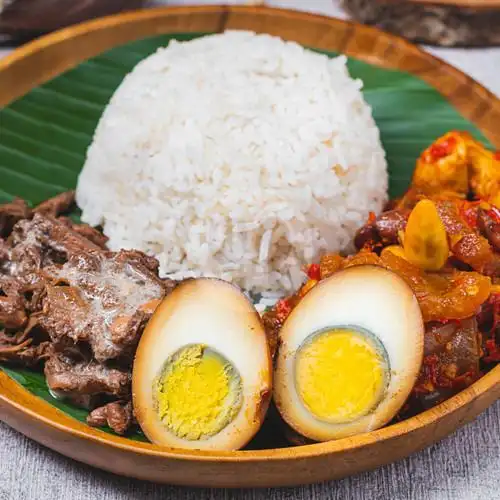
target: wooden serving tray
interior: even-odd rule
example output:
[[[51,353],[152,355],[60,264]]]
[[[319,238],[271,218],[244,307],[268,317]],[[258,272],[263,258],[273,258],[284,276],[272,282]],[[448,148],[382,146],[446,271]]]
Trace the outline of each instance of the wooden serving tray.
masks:
[[[282,449],[230,452],[208,452],[166,449],[108,434],[80,423],[28,392],[0,370],[0,418],[14,428],[40,443],[72,458],[115,473],[164,483],[216,487],[255,487],[302,484],[343,477],[380,466],[402,458],[436,442],[471,420],[500,397],[500,365],[465,390],[442,404],[411,419],[367,434],[325,443]],[[152,35],[177,32],[217,32],[227,29],[243,29],[270,33],[314,48],[342,52],[375,65],[403,70],[418,75],[447,97],[460,112],[474,122],[496,147],[500,147],[500,101],[464,74],[403,40],[372,28],[329,18],[283,10],[243,7],[191,7],[158,9],[124,14],[87,23],[57,32],[28,44],[0,62],[0,106],[6,105],[35,87],[92,56],[124,43]]]
[[[354,18],[362,22],[405,37],[413,41],[446,46],[491,46],[500,45],[500,0],[343,0],[344,5]]]

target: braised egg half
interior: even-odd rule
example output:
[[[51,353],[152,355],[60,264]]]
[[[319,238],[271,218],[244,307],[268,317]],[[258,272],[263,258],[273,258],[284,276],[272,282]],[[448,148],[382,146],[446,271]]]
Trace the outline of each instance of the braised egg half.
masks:
[[[203,278],[184,281],[160,304],[147,326],[138,346],[133,368],[133,402],[137,419],[146,436],[155,444],[171,447],[210,450],[237,450],[244,446],[260,428],[267,410],[272,390],[272,364],[265,332],[260,317],[247,297],[235,286],[217,279]]]
[[[325,441],[350,436],[379,428],[390,421],[404,404],[416,381],[421,366],[423,354],[424,324],[419,306],[412,291],[402,278],[384,268],[365,265],[343,270],[320,282],[310,290],[289,315],[282,328],[274,381],[274,395],[277,408],[284,419],[296,432],[314,441]]]

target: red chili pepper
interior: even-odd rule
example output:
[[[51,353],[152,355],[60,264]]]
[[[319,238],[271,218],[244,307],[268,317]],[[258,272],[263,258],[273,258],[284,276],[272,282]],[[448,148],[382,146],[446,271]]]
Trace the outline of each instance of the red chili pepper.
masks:
[[[469,370],[452,380],[451,386],[453,387],[468,386],[475,379],[476,379],[479,374],[474,370]]]
[[[430,161],[436,161],[449,155],[453,152],[457,144],[457,138],[451,136],[446,139],[440,142],[433,144],[428,150],[430,158]]]
[[[283,321],[287,318],[290,313],[292,309],[292,308],[287,299],[282,299],[277,302],[276,306],[276,310],[278,318]]]
[[[426,393],[433,392],[438,382],[438,374],[439,376],[438,367],[439,359],[436,354],[432,354],[424,357],[421,375],[421,380],[418,384],[413,390],[417,393]]]
[[[500,161],[500,149],[498,152],[497,150],[494,154],[494,156],[495,160]]]
[[[459,206],[459,211],[461,216],[470,228],[474,229],[477,228],[477,209],[481,202],[480,201],[476,202],[472,202],[464,201]]]
[[[429,368],[429,373],[430,379],[435,386],[437,382],[438,373],[438,369],[437,366],[439,362],[439,360],[438,356],[434,354],[434,355],[427,356],[424,360],[424,364]]]
[[[492,208],[486,212],[491,219],[493,219],[495,223],[500,223],[500,210],[496,207],[492,206]]]
[[[461,322],[461,320],[455,319],[438,319],[437,322],[444,325],[452,323],[452,324],[459,325]]]
[[[320,265],[316,264],[311,264],[308,269],[307,272],[308,277],[313,280],[320,281],[321,277]]]
[[[500,346],[497,345],[494,339],[490,339],[485,342],[485,346],[488,352],[488,355],[484,357],[484,361],[488,363],[493,362],[499,362],[500,360]]]

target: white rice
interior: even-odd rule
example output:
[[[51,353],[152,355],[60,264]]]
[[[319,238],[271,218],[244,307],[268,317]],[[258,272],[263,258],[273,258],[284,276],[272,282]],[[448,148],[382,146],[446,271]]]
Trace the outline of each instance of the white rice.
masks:
[[[362,82],[349,77],[344,56],[331,59],[275,37],[245,32],[229,32],[183,43],[173,42],[138,64],[118,88],[102,116],[78,182],[77,197],[85,223],[102,226],[112,249],[136,248],[158,257],[162,274],[176,279],[192,276],[215,276],[229,280],[252,292],[289,292],[303,281],[302,266],[318,258],[321,253],[350,250],[355,231],[365,221],[370,211],[379,212],[386,200],[387,176],[385,156],[371,112],[361,93]]]

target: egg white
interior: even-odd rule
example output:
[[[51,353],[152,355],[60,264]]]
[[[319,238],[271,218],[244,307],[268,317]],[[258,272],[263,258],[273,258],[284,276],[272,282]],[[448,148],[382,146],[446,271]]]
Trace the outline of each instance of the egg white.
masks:
[[[260,428],[269,402],[272,385],[272,364],[264,328],[258,314],[250,302],[237,287],[217,279],[202,278],[183,282],[162,302],[149,322],[138,346],[133,371],[133,402],[138,421],[147,437],[156,444],[171,447],[212,450],[235,450],[244,446]],[[220,432],[206,439],[192,441],[175,436],[160,420],[154,405],[153,382],[161,372],[167,359],[181,348],[190,344],[203,344],[218,352],[230,362],[241,376],[243,404],[237,416]]]
[[[344,270],[322,281],[307,294],[289,316],[280,333],[281,340],[274,380],[276,404],[282,416],[293,429],[312,440],[323,441],[349,436],[379,428],[391,420],[404,403],[416,381],[420,370],[423,354],[424,325],[419,305],[409,286],[397,275],[380,267],[370,266],[359,266]],[[375,409],[366,415],[352,422],[342,423],[329,423],[318,419],[306,408],[297,391],[295,380],[295,356],[300,346],[309,335],[322,329],[342,326],[360,327],[372,333],[384,345],[390,365],[390,379],[383,398]]]

